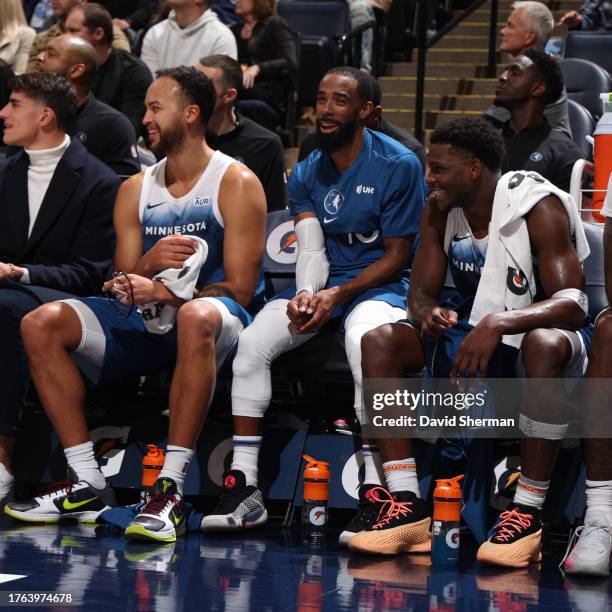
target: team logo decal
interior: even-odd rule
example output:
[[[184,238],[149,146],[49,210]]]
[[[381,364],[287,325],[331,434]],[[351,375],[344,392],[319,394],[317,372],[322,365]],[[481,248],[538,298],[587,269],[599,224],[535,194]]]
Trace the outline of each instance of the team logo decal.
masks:
[[[223,485],[223,475],[225,470],[231,463],[231,456],[233,453],[233,437],[228,437],[221,442],[215,447],[210,456],[208,461],[207,468],[209,479],[221,488]]]
[[[224,487],[227,489],[233,489],[236,485],[236,480],[234,476],[230,474],[226,476],[224,483]]]
[[[327,213],[331,215],[337,215],[341,209],[344,199],[343,194],[339,191],[335,189],[331,189],[328,193],[325,198],[324,203],[324,207]]]
[[[120,471],[125,454],[130,427],[107,426],[94,429],[90,433],[94,446],[94,453],[103,473],[107,477],[117,475]]]
[[[278,264],[289,265],[295,264],[297,257],[297,239],[295,234],[293,221],[286,221],[275,228],[269,235],[266,245],[266,251],[269,257]]]
[[[343,468],[341,477],[342,485],[347,495],[357,500],[359,499],[358,491],[360,483],[359,473],[363,468],[364,463],[362,451],[360,450],[350,456]]]
[[[535,162],[541,161],[543,157],[541,153],[536,151],[537,152],[532,152],[530,156],[530,159]]]
[[[507,287],[513,294],[521,296],[528,292],[529,287],[528,280],[522,271],[508,266],[507,275]]]
[[[447,532],[445,540],[448,547],[455,549],[459,547],[460,535],[459,529],[453,528]]]
[[[317,526],[321,526],[325,524],[325,520],[326,516],[325,509],[323,506],[319,506],[312,508],[309,514],[309,519],[311,524]]]

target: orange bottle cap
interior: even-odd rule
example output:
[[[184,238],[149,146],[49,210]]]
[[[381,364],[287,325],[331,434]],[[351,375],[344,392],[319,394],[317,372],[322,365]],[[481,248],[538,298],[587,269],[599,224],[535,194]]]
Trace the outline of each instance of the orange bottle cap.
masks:
[[[459,521],[461,510],[463,505],[461,488],[459,482],[464,476],[460,475],[450,479],[437,479],[433,496],[434,502],[434,520],[451,521]]]
[[[313,458],[307,455],[302,455],[307,463],[304,472],[304,500],[319,500],[324,501],[328,499],[329,493],[329,481],[330,475],[328,462],[320,461]]]

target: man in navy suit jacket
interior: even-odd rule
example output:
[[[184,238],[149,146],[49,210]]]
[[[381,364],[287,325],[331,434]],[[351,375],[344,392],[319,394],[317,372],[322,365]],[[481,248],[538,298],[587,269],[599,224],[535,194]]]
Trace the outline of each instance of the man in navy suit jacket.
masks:
[[[28,368],[19,330],[21,318],[43,303],[76,295],[83,296],[98,294],[111,268],[114,239],[112,211],[120,180],[107,166],[88,153],[78,140],[68,138],[66,131],[76,116],[76,96],[65,78],[50,74],[32,74],[16,77],[11,84],[12,92],[9,102],[0,112],[0,118],[4,123],[4,139],[7,144],[24,147],[23,151],[0,164],[0,339],[0,478],[0,504],[12,485],[10,463],[15,430],[27,390]]]

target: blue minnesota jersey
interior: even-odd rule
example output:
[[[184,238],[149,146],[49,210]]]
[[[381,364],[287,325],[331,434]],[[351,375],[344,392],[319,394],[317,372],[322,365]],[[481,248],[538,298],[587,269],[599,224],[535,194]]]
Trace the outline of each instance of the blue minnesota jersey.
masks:
[[[293,169],[288,184],[291,213],[295,215],[305,212],[315,212],[323,230],[330,268],[329,285],[341,284],[355,277],[365,268],[381,258],[384,253],[384,239],[417,234],[424,203],[425,184],[421,166],[416,155],[396,141],[378,132],[366,130],[362,150],[351,166],[341,174],[336,171],[329,155],[319,150],[314,151]]]

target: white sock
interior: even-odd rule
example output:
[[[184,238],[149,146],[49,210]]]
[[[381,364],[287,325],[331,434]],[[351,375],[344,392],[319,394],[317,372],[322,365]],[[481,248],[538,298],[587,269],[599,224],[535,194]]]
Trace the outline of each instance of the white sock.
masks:
[[[183,495],[184,483],[187,471],[194,454],[194,450],[177,446],[167,445],[165,461],[162,469],[158,478],[166,477],[171,479],[176,483],[179,494]]]
[[[242,471],[245,475],[247,485],[257,486],[258,480],[258,459],[261,446],[262,436],[241,436],[233,435],[233,457],[231,469]]]
[[[419,499],[420,495],[417,476],[416,463],[414,458],[409,458],[402,460],[395,460],[382,463],[387,487],[390,492],[409,491],[414,492]]]
[[[14,477],[8,470],[4,464],[0,463],[0,505],[11,491],[14,483]]]
[[[514,503],[537,508],[539,511],[543,507],[548,490],[550,481],[537,481],[526,478],[522,473],[517,484],[517,489],[514,498]]]
[[[378,446],[374,445],[362,444],[362,451],[364,460],[365,474],[363,484],[374,484],[381,485],[383,481],[384,477],[381,458],[379,452]]]
[[[586,500],[587,510],[585,518],[585,523],[589,522],[589,516],[594,511],[598,514],[603,513],[608,517],[608,524],[612,525],[612,480],[604,481],[596,481],[586,479]]]
[[[64,452],[68,465],[75,473],[78,481],[85,481],[95,489],[104,489],[106,486],[106,480],[100,469],[94,454],[94,448],[92,440],[72,447],[65,448]]]

